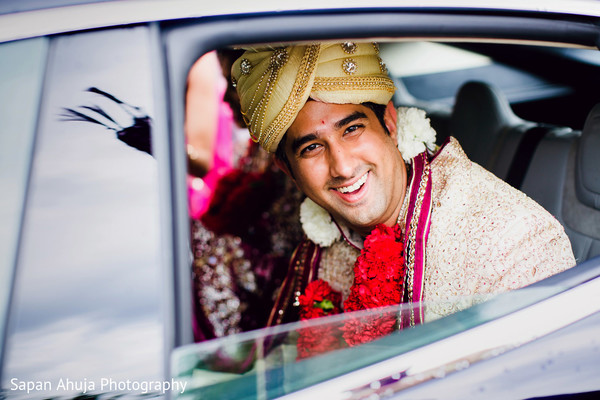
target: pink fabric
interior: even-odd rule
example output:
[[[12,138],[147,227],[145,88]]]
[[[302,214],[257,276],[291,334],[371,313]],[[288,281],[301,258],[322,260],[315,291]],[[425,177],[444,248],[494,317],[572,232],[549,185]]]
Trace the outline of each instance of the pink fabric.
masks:
[[[423,320],[423,310],[418,304],[422,301],[423,295],[424,276],[425,268],[425,252],[431,221],[431,208],[432,198],[431,193],[432,185],[431,174],[429,174],[425,187],[425,191],[423,200],[419,214],[415,238],[413,288],[412,299],[407,299],[412,302],[415,309],[414,320],[415,324],[420,324]],[[424,173],[425,167],[428,162],[425,151],[413,159],[412,178],[411,192],[409,194],[409,204],[406,224],[405,247],[407,252],[409,245],[408,237],[411,221],[414,214],[416,202],[418,195],[421,178]]]
[[[419,222],[417,226],[414,268],[415,270],[413,284],[413,297],[412,301],[416,303],[421,302],[423,298],[425,263],[425,253],[431,220],[432,196],[431,197],[432,185],[431,173],[429,174],[426,183],[424,196],[419,217]],[[422,307],[419,307],[418,313],[415,313],[415,323],[419,324],[423,322],[424,318]],[[421,168],[422,170],[428,162],[423,152],[421,160],[423,164]]]
[[[219,103],[217,129],[213,151],[213,167],[202,179],[204,184],[199,188],[194,188],[193,184],[195,177],[188,175],[187,181],[188,185],[188,195],[190,216],[197,220],[208,208],[212,194],[220,178],[229,172],[233,167],[233,140],[232,136],[233,120],[233,113],[228,104],[222,99],[226,88],[226,84],[219,87],[217,100]]]

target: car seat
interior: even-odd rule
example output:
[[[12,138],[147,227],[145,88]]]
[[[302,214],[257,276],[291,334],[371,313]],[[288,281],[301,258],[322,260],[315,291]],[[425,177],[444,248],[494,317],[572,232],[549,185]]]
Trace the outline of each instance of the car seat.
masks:
[[[562,223],[571,241],[574,254],[578,262],[600,255],[600,157],[596,154],[600,148],[600,103],[592,109],[587,118],[582,132],[573,132],[565,134],[548,134],[538,144],[524,179],[521,189],[544,207]]]
[[[457,94],[450,122],[450,133],[458,139],[463,149],[469,158],[490,171],[503,180],[507,178],[509,170],[520,143],[526,133],[537,124],[527,121],[514,114],[506,97],[496,88],[486,83],[477,81],[470,81],[462,85]]]

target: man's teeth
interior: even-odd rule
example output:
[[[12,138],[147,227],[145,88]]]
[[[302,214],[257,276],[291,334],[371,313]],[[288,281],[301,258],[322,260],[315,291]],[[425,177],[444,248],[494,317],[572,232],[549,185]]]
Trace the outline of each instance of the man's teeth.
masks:
[[[366,172],[358,181],[351,185],[346,187],[339,188],[335,189],[341,193],[346,193],[353,192],[357,190],[366,182],[368,174]]]

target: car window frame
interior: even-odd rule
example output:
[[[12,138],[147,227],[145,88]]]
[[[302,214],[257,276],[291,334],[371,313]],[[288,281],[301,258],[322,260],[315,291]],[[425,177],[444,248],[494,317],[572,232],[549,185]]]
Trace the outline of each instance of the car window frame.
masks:
[[[2,67],[17,67],[11,83],[18,79],[27,81],[27,85],[21,86],[16,102],[12,99],[11,105],[19,104],[19,100],[30,100],[16,107],[20,110],[26,109],[25,113],[10,113],[10,108],[4,108],[9,111],[2,119],[3,123],[0,150],[0,160],[4,151],[9,152],[14,156],[20,154],[20,165],[12,166],[17,168],[11,170],[11,182],[21,182],[19,190],[10,190],[10,183],[1,182],[4,188],[3,193],[11,198],[8,202],[8,209],[3,208],[3,213],[7,213],[13,220],[12,224],[4,220],[1,228],[4,232],[2,236],[4,249],[0,263],[1,282],[4,286],[0,292],[2,296],[0,300],[0,382],[2,378],[2,367],[5,359],[9,317],[12,301],[14,284],[17,272],[17,265],[19,249],[22,238],[22,230],[32,170],[33,156],[39,121],[39,117],[49,48],[49,41],[45,38],[34,38],[0,44],[5,52],[7,48],[27,53],[26,59],[16,60],[12,59]],[[19,132],[4,131],[6,126],[11,127],[7,120],[19,126]],[[28,113],[32,114],[26,120],[30,126],[22,126],[19,116]],[[12,143],[17,142],[17,149],[9,146],[11,140],[9,136],[14,133],[14,138]]]
[[[337,396],[344,398],[361,398],[368,391],[380,393],[391,386],[395,393],[414,388],[422,384],[434,382],[436,377],[456,372],[482,361],[489,360],[556,332],[571,324],[600,313],[600,304],[590,297],[600,298],[600,256],[558,274],[523,288],[504,293],[464,310],[410,329],[396,332],[372,342],[327,353],[288,364],[267,367],[263,364],[251,371],[228,377],[221,383],[217,377],[200,387],[194,386],[194,377],[201,377],[204,371],[218,375],[218,369],[214,371],[198,366],[199,371],[190,372],[194,365],[211,365],[201,360],[217,360],[252,344],[257,348],[268,347],[268,343],[285,342],[285,336],[307,326],[298,322],[252,331],[177,348],[172,355],[174,378],[187,382],[188,390],[186,396],[210,396],[218,392],[225,398],[259,397],[270,398],[326,398]],[[311,321],[311,326],[331,324],[336,327],[344,317],[343,313]],[[553,317],[541,322],[534,317],[541,312],[547,313],[550,309]],[[572,303],[582,305],[572,311]],[[318,369],[320,374],[311,374]]]
[[[164,68],[168,85],[170,145],[173,173],[177,176],[173,181],[174,230],[178,239],[173,257],[174,307],[175,321],[173,346],[178,347],[192,342],[192,331],[189,305],[191,301],[190,253],[189,236],[186,245],[182,245],[187,227],[187,215],[182,211],[187,209],[187,197],[184,184],[185,166],[184,141],[184,104],[187,74],[194,62],[203,54],[219,47],[272,42],[275,38],[279,42],[330,40],[345,38],[365,39],[370,38],[445,38],[452,37],[463,40],[467,38],[499,39],[511,41],[532,40],[570,44],[576,46],[595,47],[600,29],[587,18],[573,18],[569,21],[556,21],[549,12],[547,19],[525,13],[517,13],[497,15],[473,12],[469,15],[457,15],[450,12],[435,11],[421,12],[391,10],[387,12],[362,10],[350,12],[307,12],[297,15],[290,13],[250,15],[224,19],[216,17],[212,18],[189,19],[163,22],[158,25],[164,48]],[[561,29],[556,29],[556,24],[560,24]]]
[[[7,354],[9,336],[13,331],[17,315],[15,311],[17,282],[20,277],[24,229],[26,215],[30,206],[32,186],[32,174],[34,174],[36,151],[40,141],[40,130],[46,107],[44,97],[48,89],[47,75],[54,56],[53,47],[56,41],[66,37],[97,32],[126,30],[142,26],[147,32],[145,36],[148,43],[150,78],[152,96],[150,100],[154,109],[151,120],[152,130],[151,139],[153,156],[156,162],[158,174],[157,178],[159,225],[160,232],[159,247],[159,258],[162,289],[156,296],[160,298],[160,312],[158,324],[164,328],[164,338],[159,349],[160,355],[160,368],[164,377],[168,376],[170,364],[169,355],[172,348],[172,340],[173,314],[168,312],[173,294],[171,290],[174,286],[170,280],[173,263],[171,259],[174,240],[172,229],[168,229],[173,219],[172,210],[171,166],[169,157],[170,139],[167,122],[168,116],[167,86],[164,79],[162,44],[157,28],[157,23],[138,23],[98,28],[23,39],[1,43],[0,46],[23,42],[36,41],[44,44],[42,75],[37,98],[34,103],[35,113],[33,134],[28,153],[28,168],[19,220],[19,237],[15,252],[10,284],[9,299],[5,316],[0,327],[4,336],[0,342],[0,382],[7,376],[7,364],[11,361]]]

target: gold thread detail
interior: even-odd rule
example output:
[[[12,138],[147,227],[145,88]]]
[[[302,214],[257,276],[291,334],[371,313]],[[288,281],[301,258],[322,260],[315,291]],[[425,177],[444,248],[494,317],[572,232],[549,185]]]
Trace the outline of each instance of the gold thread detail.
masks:
[[[378,56],[378,60],[381,73],[383,73],[387,74],[387,67],[383,60],[379,57]]]
[[[430,172],[430,165],[426,161],[419,185],[417,196],[409,229],[408,246],[408,256],[406,260],[406,264],[407,270],[405,288],[406,286],[408,300],[412,302],[413,297],[414,275],[415,248],[416,246],[416,233],[420,214],[425,194],[427,182]],[[415,326],[414,311],[414,307],[410,306],[410,326]]]
[[[374,48],[375,54],[378,55],[380,54],[380,48],[378,43],[374,42],[372,42],[372,44]]]
[[[312,89],[313,92],[326,91],[353,90],[384,90],[393,93],[396,89],[393,82],[387,77],[316,77]]]
[[[268,66],[261,76],[259,82],[246,112],[243,111],[242,114],[247,124],[253,141],[260,142],[265,133],[264,126],[264,121],[273,90],[279,78],[281,68],[286,64],[289,58],[286,48],[281,48],[275,50],[271,55]],[[254,105],[258,93],[262,93],[263,95],[255,106]],[[249,121],[246,115],[251,112]],[[255,135],[258,131],[258,136]]]
[[[303,104],[300,104],[303,98],[311,77],[315,68],[319,53],[320,45],[317,44],[308,46],[301,62],[298,68],[298,74],[288,99],[280,112],[272,123],[266,128],[261,136],[265,137],[263,147],[269,151],[272,145],[279,137],[281,132],[297,114],[298,110]]]

